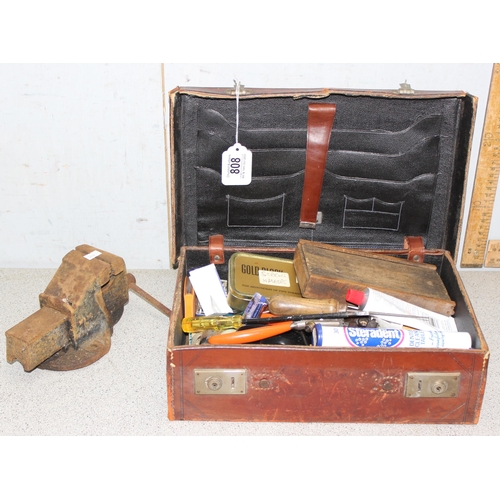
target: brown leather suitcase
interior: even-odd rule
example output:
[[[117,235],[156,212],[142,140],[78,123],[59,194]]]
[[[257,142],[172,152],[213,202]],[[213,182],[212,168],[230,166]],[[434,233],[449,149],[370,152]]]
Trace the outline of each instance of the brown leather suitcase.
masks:
[[[235,88],[176,88],[170,92],[171,202],[171,253],[173,266],[179,269],[168,336],[167,355],[168,418],[174,420],[420,423],[473,424],[478,422],[486,381],[489,351],[455,264],[458,251],[471,139],[477,99],[465,92],[415,92],[405,85],[399,90],[372,91],[317,89],[243,89],[238,94],[238,142],[235,140],[236,108]],[[435,265],[455,307],[456,326],[472,335],[472,349],[346,348],[267,344],[213,345],[189,345],[182,329],[184,280],[190,270],[214,262],[222,280],[227,278],[229,259],[234,252],[243,251],[293,259],[298,240],[308,240],[396,256]],[[305,171],[310,104],[336,105],[335,119],[327,141],[326,166],[322,180]],[[221,183],[221,154],[236,142],[240,143],[253,152],[253,175],[249,185],[227,186]],[[305,187],[309,175],[309,185],[317,188],[317,219],[304,221]],[[423,241],[424,249],[411,244]]]

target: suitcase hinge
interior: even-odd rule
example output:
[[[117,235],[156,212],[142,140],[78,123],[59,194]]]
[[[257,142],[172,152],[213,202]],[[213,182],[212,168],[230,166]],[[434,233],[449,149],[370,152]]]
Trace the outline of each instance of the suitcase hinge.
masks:
[[[396,91],[400,94],[402,94],[411,95],[415,93],[415,90],[411,88],[411,85],[406,82],[406,79],[404,83],[400,83],[400,88]]]
[[[211,264],[223,264],[225,260],[224,257],[224,239],[223,235],[217,234],[219,235],[211,235],[209,238],[209,259]]]
[[[240,82],[238,82],[234,81],[234,87],[231,89],[227,90],[227,93],[233,96],[240,95],[246,95],[250,93],[245,87],[245,86],[240,84]]]

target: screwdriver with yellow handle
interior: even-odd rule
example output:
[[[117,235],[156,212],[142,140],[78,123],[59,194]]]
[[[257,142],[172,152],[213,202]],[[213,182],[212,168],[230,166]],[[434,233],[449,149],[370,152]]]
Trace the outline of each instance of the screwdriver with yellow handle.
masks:
[[[290,320],[286,321],[281,320],[265,324],[260,321],[256,324],[257,328],[252,328],[241,330],[239,329],[252,321],[250,319],[246,319],[241,315],[235,315],[231,316],[207,316],[184,318],[182,321],[182,328],[184,332],[191,333],[210,330],[218,332],[233,329],[238,331],[209,336],[207,341],[211,344],[235,344],[255,342],[261,340],[290,331],[294,322]],[[257,318],[263,321],[275,319],[271,315],[263,318]]]
[[[185,317],[182,321],[182,330],[187,333],[192,333],[210,330],[217,331],[221,331],[229,329],[240,329],[244,324],[244,319],[242,315],[229,315],[227,316],[214,315],[210,316]]]
[[[237,330],[243,326],[262,326],[270,323],[293,322],[306,320],[335,319],[357,317],[366,317],[374,314],[366,311],[343,311],[335,313],[303,315],[273,316],[257,318],[244,318],[243,315],[218,315],[190,317],[183,318],[182,323],[182,330],[187,333],[192,333],[209,330],[220,331],[231,329]]]
[[[188,317],[182,319],[182,330],[186,333],[193,333],[211,330],[216,332],[231,329],[237,330],[244,326],[262,326],[273,323],[292,322],[313,320],[317,321],[321,320],[336,319],[354,318],[376,316],[383,316],[410,317],[422,318],[424,317],[397,313],[393,313],[361,311],[356,310],[354,311],[340,311],[335,313],[281,316],[271,316],[256,318],[244,318],[243,315],[219,315]]]

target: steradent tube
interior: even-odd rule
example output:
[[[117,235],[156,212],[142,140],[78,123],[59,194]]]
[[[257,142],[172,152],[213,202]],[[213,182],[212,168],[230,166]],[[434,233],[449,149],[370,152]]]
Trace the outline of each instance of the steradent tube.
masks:
[[[461,349],[470,349],[472,344],[470,334],[466,332],[445,332],[434,330],[414,330],[392,329],[358,328],[329,326],[321,323],[315,323],[313,330],[313,345],[327,347],[381,347],[394,348],[398,347],[415,348],[438,348]]]
[[[422,330],[437,330],[451,332],[458,330],[454,318],[436,313],[412,304],[374,289],[367,288],[362,291],[350,289],[346,295],[346,301],[358,305],[360,310],[379,312],[385,312],[393,314],[401,313],[402,317],[387,316],[379,315],[388,322]],[[405,315],[416,316],[414,315],[422,316],[422,319],[409,317],[405,317]]]

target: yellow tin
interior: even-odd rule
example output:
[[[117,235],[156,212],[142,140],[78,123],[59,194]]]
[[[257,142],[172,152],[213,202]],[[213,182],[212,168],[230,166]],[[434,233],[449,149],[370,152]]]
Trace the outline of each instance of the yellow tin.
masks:
[[[288,294],[297,296],[301,295],[292,260],[242,252],[236,252],[230,257],[228,268],[228,303],[235,311],[243,311],[256,292],[267,298],[277,294]]]

